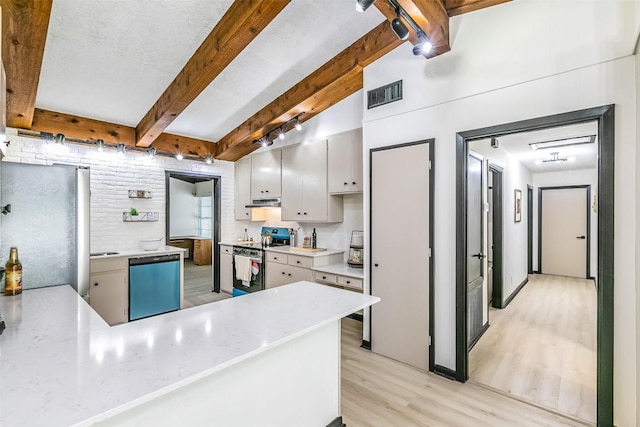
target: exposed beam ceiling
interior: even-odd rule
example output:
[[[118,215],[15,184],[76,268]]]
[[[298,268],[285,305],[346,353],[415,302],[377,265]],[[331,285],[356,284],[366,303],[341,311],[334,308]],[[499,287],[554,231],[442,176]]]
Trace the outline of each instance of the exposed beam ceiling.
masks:
[[[6,73],[7,91],[7,127],[31,128],[34,113],[37,91],[52,5],[52,0],[35,0],[31,1],[15,0],[2,0],[0,4],[2,8],[2,57]]]
[[[302,112],[306,113],[299,120],[305,121],[323,110],[322,106],[332,105],[362,88],[362,69],[403,43],[392,31],[386,20],[319,68],[218,141],[215,158],[234,161],[258,148],[252,142],[273,128]],[[343,81],[349,81],[349,91],[340,87]],[[354,75],[358,76],[359,84],[353,85]]]
[[[40,109],[35,109],[31,130],[37,132],[62,133],[67,137],[94,141],[102,138],[106,143],[115,144],[122,143],[128,146],[135,146],[135,128],[128,126],[121,125]],[[163,133],[158,137],[153,146],[159,151],[187,155],[203,157],[213,153],[216,144],[196,139]]]
[[[189,60],[170,85],[136,126],[136,146],[149,147],[169,125],[233,60],[284,8],[291,0],[236,0]]]
[[[481,9],[492,6],[511,1],[512,0],[444,0],[445,6],[449,16],[454,16],[469,12],[475,11]]]

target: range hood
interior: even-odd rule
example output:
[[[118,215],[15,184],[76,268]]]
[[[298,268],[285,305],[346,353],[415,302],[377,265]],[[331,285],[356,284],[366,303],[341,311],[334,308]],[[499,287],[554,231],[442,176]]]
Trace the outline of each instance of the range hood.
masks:
[[[245,207],[248,208],[254,208],[277,207],[281,207],[281,202],[280,198],[276,198],[272,199],[265,199],[253,200],[252,203],[246,205]]]

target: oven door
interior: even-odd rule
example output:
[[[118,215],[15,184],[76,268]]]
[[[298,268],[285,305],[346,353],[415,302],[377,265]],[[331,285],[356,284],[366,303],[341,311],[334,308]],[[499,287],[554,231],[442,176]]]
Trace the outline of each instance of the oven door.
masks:
[[[247,286],[240,280],[236,277],[235,259],[235,255],[233,258],[233,297],[259,291],[264,290],[264,265],[262,259],[258,257],[251,257],[252,269],[252,277]]]

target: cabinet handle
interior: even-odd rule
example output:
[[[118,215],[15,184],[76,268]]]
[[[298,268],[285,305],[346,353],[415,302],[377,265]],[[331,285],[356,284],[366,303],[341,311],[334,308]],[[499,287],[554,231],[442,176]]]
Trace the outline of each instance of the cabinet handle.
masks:
[[[352,283],[348,280],[345,282],[348,284]]]
[[[298,261],[296,261],[297,264],[301,264],[300,263],[299,259]]]
[[[261,193],[264,193],[263,189],[262,191],[261,189]]]
[[[345,187],[347,184],[348,186],[348,182],[344,182]]]
[[[276,260],[279,258],[275,257],[272,259]]]
[[[378,267],[380,265],[376,263],[376,264],[373,265],[376,267]]]
[[[322,276],[322,279],[326,279],[326,276]]]
[[[303,215],[307,215],[306,211],[305,213],[304,211]]]
[[[267,190],[265,190],[265,193],[269,193],[269,191]]]
[[[97,282],[93,284],[95,285],[93,286],[97,286],[100,284]]]
[[[290,278],[292,276],[290,272],[288,275]]]
[[[244,214],[249,215],[249,213],[247,212]]]
[[[283,275],[287,274],[283,271],[282,274]]]
[[[355,180],[353,183],[352,181],[352,185],[356,185],[356,184]]]
[[[301,215],[300,211],[299,213],[298,211],[297,215]]]

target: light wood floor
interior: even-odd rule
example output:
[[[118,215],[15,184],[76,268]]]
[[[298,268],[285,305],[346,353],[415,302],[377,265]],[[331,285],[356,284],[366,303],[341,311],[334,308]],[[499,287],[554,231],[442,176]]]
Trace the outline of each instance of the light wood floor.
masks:
[[[528,283],[505,309],[490,309],[489,316],[490,327],[471,351],[469,360],[470,380],[502,391],[571,416],[595,423],[596,417],[596,337],[597,295],[593,281],[583,279],[545,275],[530,275]]]
[[[193,264],[193,261],[189,260],[184,262],[184,301],[183,308],[187,308],[208,303],[230,298],[230,295],[222,292],[218,293],[212,291],[212,265],[197,266]]]
[[[443,378],[359,348],[362,338],[362,323],[346,317],[342,322],[342,367],[341,408],[343,420],[348,427],[412,427],[417,426],[468,427],[489,426],[493,427],[585,426],[583,424],[522,402],[471,383],[464,384]]]

